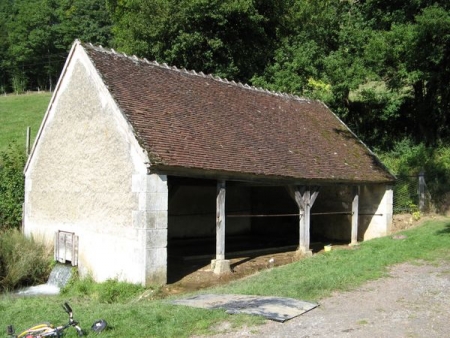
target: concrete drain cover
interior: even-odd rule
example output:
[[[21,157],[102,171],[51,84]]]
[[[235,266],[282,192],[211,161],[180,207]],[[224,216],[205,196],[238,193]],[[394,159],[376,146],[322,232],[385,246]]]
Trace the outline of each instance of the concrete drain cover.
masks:
[[[303,301],[290,298],[263,296],[231,295],[204,294],[169,302],[176,305],[181,305],[209,309],[225,309],[227,313],[231,314],[244,313],[244,314],[259,315],[275,321],[282,322],[291,319],[315,308],[318,304]]]

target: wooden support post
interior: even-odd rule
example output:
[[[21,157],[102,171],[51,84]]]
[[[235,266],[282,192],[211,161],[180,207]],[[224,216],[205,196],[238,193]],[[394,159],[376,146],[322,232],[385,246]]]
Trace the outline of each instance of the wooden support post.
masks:
[[[216,260],[221,260],[225,259],[225,205],[226,189],[226,185],[225,181],[219,181],[217,185],[216,211]]]
[[[419,201],[419,211],[424,212],[425,208],[425,175],[424,171],[421,171],[419,174],[419,185],[418,189]]]
[[[310,254],[310,206],[309,202],[310,198],[310,191],[302,187],[302,201],[300,211],[300,218],[299,222],[300,228],[299,249],[301,253],[306,254]]]
[[[351,237],[351,241],[350,245],[357,245],[358,243],[357,239],[358,235],[358,223],[359,205],[359,201],[360,187],[358,186],[354,186],[353,189],[352,213],[352,220]]]
[[[299,242],[298,253],[305,255],[310,255],[313,253],[310,249],[310,220],[311,208],[315,201],[318,195],[319,191],[319,187],[307,187],[303,186],[301,187],[290,187],[289,191],[290,191],[294,198],[299,208]]]
[[[215,274],[220,274],[231,271],[230,266],[229,260],[225,260],[225,207],[226,187],[226,183],[222,180],[217,183],[216,210],[216,259],[211,262],[211,266]]]

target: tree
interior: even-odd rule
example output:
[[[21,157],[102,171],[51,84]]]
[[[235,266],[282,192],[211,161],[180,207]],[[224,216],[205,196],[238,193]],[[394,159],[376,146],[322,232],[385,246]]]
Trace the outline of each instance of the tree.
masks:
[[[17,0],[13,2],[13,15],[7,25],[9,45],[8,52],[8,62],[9,74],[16,91],[24,90],[26,87],[31,89],[44,88],[46,83],[55,81],[55,62],[59,61],[59,68],[62,60],[55,60],[52,58],[60,52],[54,46],[55,37],[52,26],[58,21],[55,14],[57,6],[56,1],[30,0]]]
[[[11,14],[11,1],[2,1],[0,4],[0,93],[6,92],[9,88],[9,80],[7,76],[7,70],[6,66],[5,61],[7,57],[7,52],[9,45],[7,30],[7,23]]]
[[[324,79],[324,57],[338,48],[339,18],[337,14],[339,1],[331,0],[297,0],[292,2],[284,24],[284,30],[280,44],[274,54],[274,58],[268,63],[264,72],[259,74],[255,74],[251,81],[254,85],[266,87],[276,91],[289,92],[294,94],[325,99],[323,95],[328,96],[329,91],[322,88],[327,88],[327,79]],[[322,83],[321,90],[317,91],[313,83]]]
[[[297,0],[288,17],[288,35],[284,37],[271,63],[267,65],[264,73],[253,77],[253,83],[273,89],[324,100],[368,145],[382,149],[391,149],[395,143],[406,137],[414,137],[417,142],[424,141],[429,145],[450,139],[449,123],[446,116],[449,109],[449,89],[448,84],[450,77],[448,65],[450,56],[448,19],[450,3],[443,1],[436,1],[443,6],[430,5],[435,1],[420,0],[408,1],[390,1],[369,0],[364,2],[332,0],[323,1],[313,0]]]
[[[398,110],[398,118],[395,122],[402,137],[410,136],[417,142],[424,142],[428,145],[450,140],[449,122],[447,116],[450,106],[450,90],[448,86],[450,78],[450,70],[448,66],[450,62],[450,12],[439,6],[432,6],[426,8],[416,16],[414,22],[394,25],[391,30],[385,33],[385,48],[379,52],[382,63],[380,74],[385,80],[390,90],[402,95],[403,101]]]
[[[289,29],[289,36],[283,40],[280,48],[276,51],[273,64],[268,65],[263,75],[257,76],[252,79],[254,84],[268,87],[274,90],[287,91],[298,95],[316,98],[323,100],[347,122],[358,134],[363,131],[362,124],[364,111],[358,111],[361,115],[355,113],[351,100],[351,93],[358,90],[360,86],[379,79],[377,74],[373,69],[373,61],[367,58],[367,45],[375,35],[362,15],[360,7],[356,2],[333,0],[324,1],[320,0],[297,0],[290,14]]]
[[[1,63],[14,90],[19,91],[26,89],[53,89],[66,58],[68,50],[75,39],[79,38],[97,44],[109,44],[111,25],[105,2],[101,0],[16,0],[10,2],[9,15],[3,22],[5,29],[5,35],[1,36],[5,41],[4,53],[0,50]]]
[[[401,0],[392,0],[388,1],[380,0],[366,0],[361,2],[361,9],[366,21],[370,22],[373,29],[378,30],[389,31],[393,25],[412,23],[415,21],[415,17],[424,9],[436,5],[447,10],[450,10],[450,3],[446,0],[411,0],[407,1]]]
[[[447,116],[450,109],[450,37],[450,12],[437,5],[424,9],[422,13],[416,17],[416,24],[414,28],[414,37],[407,62],[406,70],[412,75],[409,79],[414,91],[414,109],[416,114],[418,130],[428,145],[433,144],[442,139],[450,140],[449,120]]]
[[[112,24],[110,16],[106,6],[106,1],[96,0],[60,0],[57,12],[58,22],[54,29],[58,37],[57,44],[57,48],[65,50],[72,44],[75,39],[80,39],[81,41],[88,42],[98,45],[108,46],[112,37],[111,28],[112,30]]]
[[[246,82],[250,79],[253,74],[261,73],[273,54],[277,41],[277,35],[286,7],[286,1],[264,0],[253,1],[249,0],[238,1],[232,0],[152,0],[148,1],[130,0],[109,0],[109,6],[114,18],[114,45],[118,50],[182,67]]]

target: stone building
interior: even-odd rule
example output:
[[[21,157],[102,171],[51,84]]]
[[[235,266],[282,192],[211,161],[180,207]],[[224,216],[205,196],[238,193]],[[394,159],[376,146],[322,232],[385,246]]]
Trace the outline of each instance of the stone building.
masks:
[[[309,255],[311,239],[328,238],[352,243],[389,234],[392,218],[392,185],[395,179],[374,155],[327,106],[320,102],[252,87],[201,73],[171,67],[76,41],[71,50],[43,121],[25,169],[24,233],[51,243],[55,240],[55,258],[78,266],[81,275],[91,274],[97,282],[113,278],[142,285],[165,284],[170,267],[168,256],[195,240],[197,254],[211,255],[214,271],[219,274],[230,269],[226,254],[232,250],[233,239],[240,237],[243,247],[296,245],[300,253]]]

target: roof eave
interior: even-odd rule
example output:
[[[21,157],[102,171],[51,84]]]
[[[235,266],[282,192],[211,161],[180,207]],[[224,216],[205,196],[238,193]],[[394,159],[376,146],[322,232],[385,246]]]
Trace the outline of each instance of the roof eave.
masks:
[[[161,165],[157,166],[151,166],[149,170],[153,173],[170,176],[186,177],[202,179],[232,181],[249,183],[257,185],[311,185],[309,186],[316,185],[320,186],[329,185],[355,185],[378,184],[395,184],[395,177],[382,179],[378,178],[373,180],[369,179],[355,179],[331,177],[327,178],[310,178],[292,177],[273,175],[266,175],[226,171],[221,171],[193,168],[180,167]]]

